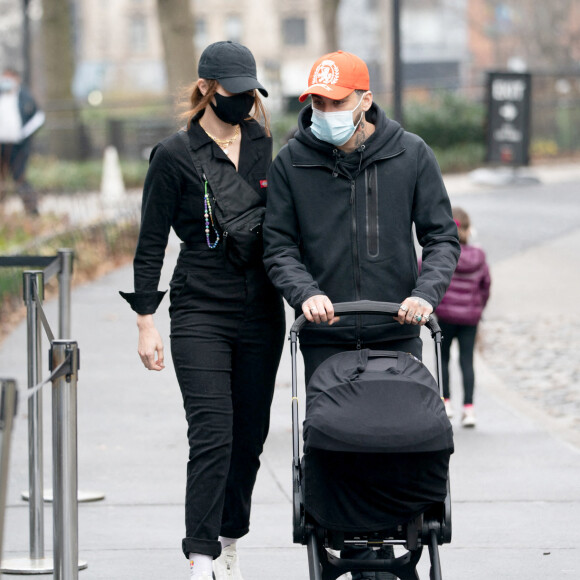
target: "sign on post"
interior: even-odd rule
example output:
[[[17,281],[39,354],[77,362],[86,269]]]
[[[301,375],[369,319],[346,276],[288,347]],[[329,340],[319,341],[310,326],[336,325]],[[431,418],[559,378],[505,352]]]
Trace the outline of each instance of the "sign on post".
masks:
[[[488,105],[487,136],[487,146],[486,161],[492,163],[511,166],[529,165],[531,75],[527,73],[497,72],[489,72],[488,77],[487,93]]]

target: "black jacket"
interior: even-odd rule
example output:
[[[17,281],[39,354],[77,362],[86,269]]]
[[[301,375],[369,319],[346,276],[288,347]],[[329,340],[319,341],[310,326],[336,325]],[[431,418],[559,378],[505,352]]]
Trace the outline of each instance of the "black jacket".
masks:
[[[155,312],[165,292],[157,290],[169,234],[172,227],[180,239],[187,245],[206,244],[204,212],[204,190],[202,181],[195,171],[190,155],[177,133],[156,145],[151,154],[149,168],[144,185],[140,234],[134,260],[134,293],[120,293],[139,314],[151,314]],[[243,121],[241,125],[241,144],[238,172],[263,198],[265,205],[267,193],[267,170],[272,160],[272,139],[266,135],[262,127],[255,121]],[[228,157],[203,130],[198,123],[199,115],[194,119],[188,132],[193,154],[200,157],[205,164],[212,164],[217,172],[222,164],[232,164]],[[212,231],[210,235],[212,242],[215,238]]]
[[[334,303],[361,299],[400,302],[410,295],[425,298],[435,309],[443,296],[454,271],[460,251],[456,226],[452,218],[449,199],[433,151],[417,136],[405,131],[373,104],[366,117],[377,129],[356,152],[346,154],[313,136],[310,129],[311,106],[305,108],[300,112],[298,132],[280,152],[269,170],[269,195],[264,231],[265,252],[264,260],[269,277],[299,315],[302,303],[311,296],[325,293]],[[417,336],[420,328],[370,316],[344,317],[337,325],[308,325],[301,334],[301,343],[324,343],[362,341],[366,343]],[[413,223],[422,248],[423,268],[419,277],[413,235]]]

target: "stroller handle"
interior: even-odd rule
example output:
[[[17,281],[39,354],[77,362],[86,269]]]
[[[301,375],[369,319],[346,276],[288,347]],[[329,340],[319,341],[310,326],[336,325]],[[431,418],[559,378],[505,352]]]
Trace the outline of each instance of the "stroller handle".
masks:
[[[381,314],[390,315],[394,317],[398,314],[400,307],[400,303],[395,303],[361,300],[362,301],[337,303],[333,305],[335,314],[336,315],[367,314]],[[290,337],[296,337],[304,326],[310,322],[305,317],[302,313],[294,322],[290,330]],[[426,325],[431,332],[432,336],[441,332],[440,328],[435,319],[430,318]]]

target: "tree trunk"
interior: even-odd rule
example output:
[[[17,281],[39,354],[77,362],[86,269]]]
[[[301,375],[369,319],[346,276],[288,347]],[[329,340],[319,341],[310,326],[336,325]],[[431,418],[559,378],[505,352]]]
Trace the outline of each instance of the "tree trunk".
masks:
[[[168,83],[168,91],[173,96],[178,95],[184,87],[196,80],[197,63],[194,45],[194,20],[190,0],[157,0],[157,8],[160,25]]]
[[[325,36],[326,52],[333,52],[339,50],[338,41],[338,26],[337,17],[340,0],[322,0],[322,19]]]
[[[46,102],[44,104],[50,153],[60,158],[71,159],[77,159],[82,156],[80,133],[80,127],[76,105],[72,93],[72,84],[74,68],[71,13],[69,0],[52,0],[43,4],[42,35]]]

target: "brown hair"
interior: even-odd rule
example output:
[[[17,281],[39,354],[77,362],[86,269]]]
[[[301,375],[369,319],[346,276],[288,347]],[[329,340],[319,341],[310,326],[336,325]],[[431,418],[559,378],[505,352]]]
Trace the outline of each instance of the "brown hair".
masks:
[[[179,115],[180,120],[186,122],[188,130],[190,128],[192,119],[209,105],[218,87],[218,81],[214,79],[207,79],[208,89],[204,96],[197,85],[197,81],[187,87],[184,91],[182,101],[186,101],[182,105],[185,111]],[[253,112],[249,117],[255,120],[263,126],[267,135],[270,136],[270,123],[264,106],[257,90],[255,90]]]
[[[469,238],[470,220],[469,215],[462,208],[458,207],[454,207],[452,210],[452,215],[456,223],[458,228],[458,232],[459,240],[461,244],[467,244]]]

